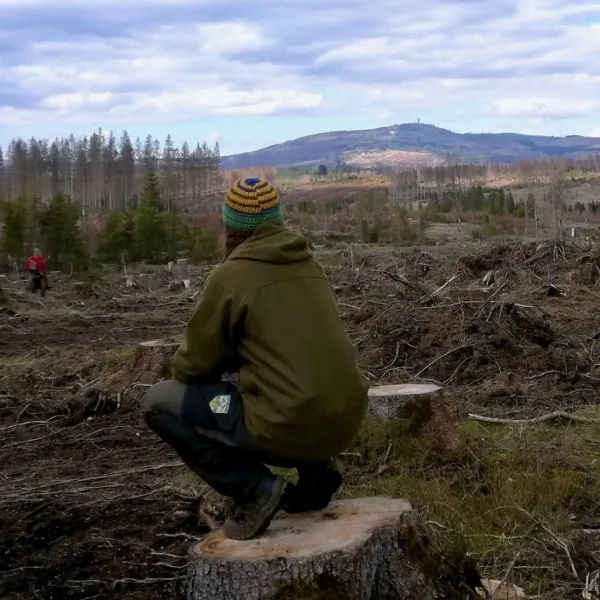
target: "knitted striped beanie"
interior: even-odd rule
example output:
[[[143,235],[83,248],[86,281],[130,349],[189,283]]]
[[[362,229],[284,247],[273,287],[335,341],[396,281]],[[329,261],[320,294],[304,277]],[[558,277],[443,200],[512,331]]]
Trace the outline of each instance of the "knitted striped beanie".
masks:
[[[253,232],[262,224],[268,222],[281,225],[283,222],[277,190],[269,182],[256,178],[247,178],[238,181],[227,191],[225,203],[222,210],[223,223],[226,231],[234,231]]]

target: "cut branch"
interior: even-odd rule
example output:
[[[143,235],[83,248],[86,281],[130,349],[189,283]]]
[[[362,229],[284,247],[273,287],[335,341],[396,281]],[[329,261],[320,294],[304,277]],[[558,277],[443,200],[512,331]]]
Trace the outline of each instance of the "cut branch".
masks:
[[[588,424],[600,424],[600,419],[590,418],[572,414],[564,411],[556,411],[537,417],[526,419],[509,419],[488,417],[474,414],[468,414],[469,419],[481,422],[495,424],[520,425],[535,424],[549,421],[563,419]]]

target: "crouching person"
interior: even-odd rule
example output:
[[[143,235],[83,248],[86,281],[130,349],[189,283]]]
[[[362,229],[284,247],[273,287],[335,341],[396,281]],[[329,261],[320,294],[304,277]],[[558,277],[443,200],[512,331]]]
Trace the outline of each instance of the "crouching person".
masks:
[[[226,238],[225,260],[208,278],[197,306],[185,330],[183,342],[173,358],[172,369],[175,379],[158,383],[148,391],[143,404],[145,422],[157,435],[177,451],[184,463],[216,491],[235,500],[237,513],[223,525],[225,535],[234,539],[250,539],[262,534],[280,508],[292,513],[324,509],[343,482],[333,458],[351,444],[366,413],[368,383],[356,366],[354,349],[338,313],[337,300],[326,275],[309,250],[306,238],[283,227],[277,191],[268,182],[253,178],[238,181],[227,193],[222,215]],[[299,477],[295,487],[270,471],[266,465],[297,468]],[[239,374],[237,386],[220,381],[225,372]]]

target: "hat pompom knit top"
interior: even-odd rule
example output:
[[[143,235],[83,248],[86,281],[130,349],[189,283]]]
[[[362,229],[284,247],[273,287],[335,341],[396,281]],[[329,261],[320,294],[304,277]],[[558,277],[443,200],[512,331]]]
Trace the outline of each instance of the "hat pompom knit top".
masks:
[[[224,228],[228,231],[251,232],[255,230],[264,223],[283,224],[278,193],[274,187],[267,181],[257,178],[247,178],[238,181],[227,191],[225,204],[223,206],[222,213]]]

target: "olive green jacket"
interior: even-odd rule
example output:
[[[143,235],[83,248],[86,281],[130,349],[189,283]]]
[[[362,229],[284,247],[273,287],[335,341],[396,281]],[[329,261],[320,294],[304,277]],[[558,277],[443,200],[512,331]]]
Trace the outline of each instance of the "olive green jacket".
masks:
[[[353,441],[366,412],[368,383],[357,368],[354,349],[339,315],[336,296],[324,272],[308,248],[306,238],[281,226],[263,224],[252,237],[234,250],[228,259],[209,276],[195,312],[185,330],[183,342],[173,358],[172,367],[174,376],[185,383],[191,377],[209,381],[219,380],[224,372],[239,372],[238,384],[243,400],[246,426],[250,434],[261,447],[282,457],[315,461],[325,459],[342,451]]]

